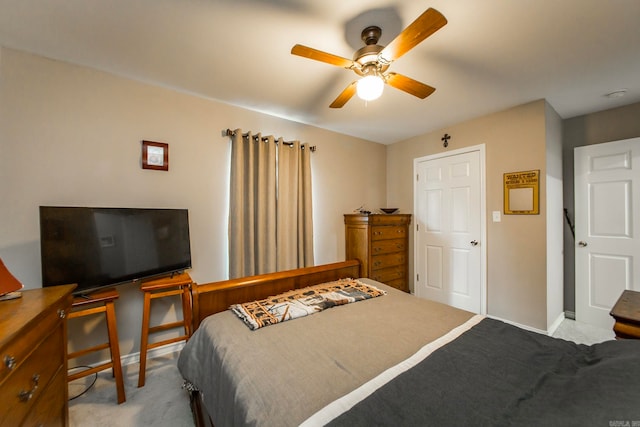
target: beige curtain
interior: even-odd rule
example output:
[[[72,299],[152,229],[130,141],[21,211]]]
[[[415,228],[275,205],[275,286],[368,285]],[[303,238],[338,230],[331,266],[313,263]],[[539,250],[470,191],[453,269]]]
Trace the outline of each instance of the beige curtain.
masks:
[[[306,144],[302,145],[297,141],[288,146],[281,138],[276,143],[273,136],[262,138],[260,134],[254,135],[250,133],[244,135],[238,128],[232,135],[230,195],[229,238],[229,277],[234,278],[285,270],[313,265],[313,235],[311,189],[310,150]]]

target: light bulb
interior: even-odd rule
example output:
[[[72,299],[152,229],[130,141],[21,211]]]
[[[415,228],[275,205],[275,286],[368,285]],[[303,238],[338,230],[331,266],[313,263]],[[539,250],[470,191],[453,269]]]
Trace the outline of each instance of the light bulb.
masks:
[[[380,97],[383,91],[384,86],[384,82],[380,76],[376,75],[367,75],[358,81],[357,84],[356,90],[358,97],[366,101],[374,100]]]

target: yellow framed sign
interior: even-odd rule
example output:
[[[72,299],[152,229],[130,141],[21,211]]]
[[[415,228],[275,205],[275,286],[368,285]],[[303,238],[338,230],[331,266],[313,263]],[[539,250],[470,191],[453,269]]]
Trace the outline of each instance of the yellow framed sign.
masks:
[[[539,214],[539,180],[540,170],[532,170],[528,171],[507,173],[504,174],[504,215],[534,215]]]

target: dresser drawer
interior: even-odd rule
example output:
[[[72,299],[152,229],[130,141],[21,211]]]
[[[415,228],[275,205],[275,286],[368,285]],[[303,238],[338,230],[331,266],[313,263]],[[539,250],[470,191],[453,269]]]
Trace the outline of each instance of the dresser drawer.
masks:
[[[0,402],[12,410],[0,415],[0,426],[17,426],[30,410],[33,404],[47,387],[54,375],[64,364],[65,353],[62,347],[64,334],[62,322],[58,321],[52,332],[33,351],[0,385]]]
[[[386,282],[387,285],[397,289],[408,293],[409,292],[409,288],[407,282],[404,278],[400,279],[393,280]]]
[[[49,333],[60,323],[62,318],[66,316],[66,308],[68,303],[70,306],[71,296],[66,300],[62,301],[53,308],[55,315],[51,315],[41,318],[34,327],[26,328],[20,331],[19,335],[5,347],[0,350],[0,383],[20,367],[27,357],[33,350],[45,337]],[[59,342],[63,342],[62,337]]]
[[[371,249],[373,255],[379,255],[391,253],[396,252],[404,252],[407,248],[407,244],[405,239],[395,239],[391,240],[380,240],[372,242]]]
[[[371,230],[371,237],[373,241],[380,240],[406,238],[407,228],[403,226],[374,226]]]
[[[34,426],[63,427],[66,423],[66,408],[65,395],[61,392],[67,385],[66,371],[61,366],[54,378],[42,392],[37,401],[29,412],[27,418],[23,420],[22,426]]]
[[[399,253],[394,253],[385,255],[381,255],[373,256],[371,261],[371,265],[370,267],[372,271],[391,267],[396,266],[404,265],[406,261],[406,254],[402,252],[397,252]]]
[[[399,279],[404,279],[405,271],[405,265],[398,265],[393,267],[374,271],[371,277],[371,279],[387,284],[391,281]]]

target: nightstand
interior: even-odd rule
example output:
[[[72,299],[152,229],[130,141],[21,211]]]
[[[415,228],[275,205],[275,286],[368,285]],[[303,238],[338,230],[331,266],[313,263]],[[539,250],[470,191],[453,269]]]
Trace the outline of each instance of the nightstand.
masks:
[[[628,290],[625,290],[620,297],[609,314],[615,319],[614,330],[617,339],[640,339],[640,292]]]

